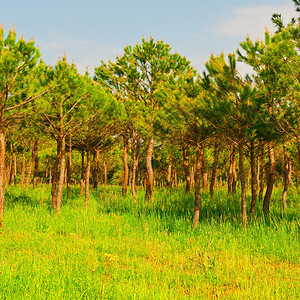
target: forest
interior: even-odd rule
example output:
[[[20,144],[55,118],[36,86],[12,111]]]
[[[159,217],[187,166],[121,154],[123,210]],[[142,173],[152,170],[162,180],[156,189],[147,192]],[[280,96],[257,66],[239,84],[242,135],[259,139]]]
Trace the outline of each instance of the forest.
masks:
[[[40,51],[33,40],[26,41],[12,29],[6,34],[0,26],[0,194],[0,277],[3,277],[0,294],[5,299],[15,299],[23,296],[36,298],[139,299],[224,299],[296,299],[299,295],[299,255],[300,113],[300,35],[299,18],[284,24],[280,13],[271,17],[278,30],[273,34],[266,31],[264,38],[253,41],[247,36],[235,53],[211,55],[205,65],[205,70],[201,75],[191,64],[187,58],[172,50],[163,40],[145,39],[133,46],[127,45],[114,61],[100,62],[93,75],[79,73],[74,62],[68,63],[66,55],[60,58],[55,65],[48,65],[42,60]],[[250,66],[253,73],[245,75],[239,73],[240,63]],[[257,271],[254,283],[249,287],[249,273]],[[295,0],[296,11],[300,12],[300,2]],[[82,280],[81,272],[86,272],[87,278]],[[252,256],[256,250],[263,256]],[[205,288],[199,286],[196,281],[201,281]],[[45,275],[47,267],[52,275]],[[118,281],[124,288],[116,287]]]

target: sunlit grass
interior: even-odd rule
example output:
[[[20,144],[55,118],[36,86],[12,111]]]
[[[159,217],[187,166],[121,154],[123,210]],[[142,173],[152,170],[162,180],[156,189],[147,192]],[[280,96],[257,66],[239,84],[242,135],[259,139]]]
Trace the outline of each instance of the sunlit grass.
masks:
[[[156,190],[152,202],[145,202],[142,189],[138,191],[138,202],[134,204],[129,194],[125,199],[120,196],[120,188],[114,187],[101,188],[92,194],[88,209],[83,209],[83,198],[79,194],[78,189],[74,189],[69,198],[64,200],[61,214],[57,215],[50,207],[50,189],[46,186],[41,186],[34,190],[22,191],[18,188],[12,187],[7,189],[5,218],[0,233],[0,299],[218,299],[296,299],[300,297],[299,288],[300,269],[299,258],[300,249],[299,236],[299,193],[290,193],[288,213],[282,214],[280,203],[280,193],[276,191],[270,215],[265,217],[259,212],[262,204],[258,203],[258,213],[250,220],[246,229],[241,229],[239,195],[227,197],[226,191],[218,191],[214,200],[210,200],[208,193],[202,195],[202,208],[199,227],[193,231],[191,222],[193,213],[193,194],[186,194],[180,190]]]

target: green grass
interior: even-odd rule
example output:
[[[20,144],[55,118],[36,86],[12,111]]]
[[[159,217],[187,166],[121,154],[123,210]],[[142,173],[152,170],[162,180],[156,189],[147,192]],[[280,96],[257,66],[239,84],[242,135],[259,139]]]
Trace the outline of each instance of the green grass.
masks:
[[[250,221],[246,229],[241,229],[240,206],[238,195],[228,198],[225,191],[218,191],[213,201],[207,194],[202,194],[202,208],[199,227],[193,231],[191,224],[193,212],[193,193],[187,195],[180,190],[171,191],[162,189],[155,191],[153,202],[144,203],[143,191],[139,190],[137,204],[132,203],[130,195],[126,198],[120,197],[120,188],[116,187],[101,188],[96,192],[92,192],[88,210],[83,209],[83,199],[75,188],[69,198],[65,195],[61,214],[57,215],[50,207],[50,189],[46,186],[41,186],[24,192],[16,187],[7,188],[5,217],[0,233],[0,299],[299,299],[300,295],[299,231],[300,227],[299,214],[299,195],[296,191],[290,192],[288,201],[289,209],[283,215],[280,203],[280,191],[275,191],[270,215],[266,217],[258,212]],[[257,211],[261,210],[262,203],[258,203]]]

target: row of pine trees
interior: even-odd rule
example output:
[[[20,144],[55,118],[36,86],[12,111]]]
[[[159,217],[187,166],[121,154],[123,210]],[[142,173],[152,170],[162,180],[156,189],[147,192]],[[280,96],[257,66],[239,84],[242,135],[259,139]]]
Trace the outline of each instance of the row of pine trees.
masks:
[[[97,190],[99,179],[105,186],[108,181],[122,185],[122,193],[125,197],[129,186],[135,202],[137,185],[145,187],[146,201],[151,201],[154,186],[172,187],[184,184],[186,192],[194,191],[195,199],[193,226],[198,226],[201,206],[201,191],[210,193],[212,200],[216,188],[226,184],[229,194],[236,192],[238,186],[240,190],[242,219],[245,227],[249,213],[254,215],[257,199],[261,200],[264,214],[269,212],[274,185],[282,183],[282,206],[284,211],[287,207],[287,191],[289,185],[297,185],[300,169],[299,104],[299,67],[300,33],[299,20],[293,20],[285,26],[277,13],[272,19],[278,30],[275,34],[265,33],[264,39],[252,41],[248,36],[237,51],[228,55],[212,55],[205,65],[206,71],[200,75],[185,57],[171,51],[171,47],[162,41],[145,40],[134,46],[126,46],[122,55],[117,57],[115,61],[101,62],[93,78],[87,73],[83,75],[79,74],[74,63],[69,64],[65,57],[59,59],[54,67],[42,61],[40,53],[33,41],[26,42],[23,37],[17,40],[16,31],[11,29],[6,37],[2,26],[0,32],[0,217],[4,217],[5,199],[5,185],[15,183],[27,188],[31,183],[35,186],[41,182],[51,183],[52,206],[60,213],[64,184],[69,192],[72,185],[79,183],[84,196],[84,205],[88,207],[90,184]],[[239,73],[237,61],[252,66],[252,74],[244,76]],[[251,202],[247,203],[247,189],[251,192]],[[296,10],[300,11],[300,3],[295,0]]]

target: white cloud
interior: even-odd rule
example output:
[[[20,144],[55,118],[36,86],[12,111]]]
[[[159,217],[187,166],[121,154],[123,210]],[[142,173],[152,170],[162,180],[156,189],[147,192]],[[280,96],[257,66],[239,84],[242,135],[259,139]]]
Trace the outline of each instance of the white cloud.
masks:
[[[219,35],[224,35],[228,37],[244,37],[248,34],[253,40],[259,37],[262,38],[267,27],[269,31],[274,32],[275,28],[271,21],[271,18],[274,13],[281,13],[283,17],[285,24],[289,22],[291,18],[297,16],[293,5],[277,6],[265,5],[260,6],[242,7],[236,7],[230,19],[224,20],[219,24],[215,27]]]

